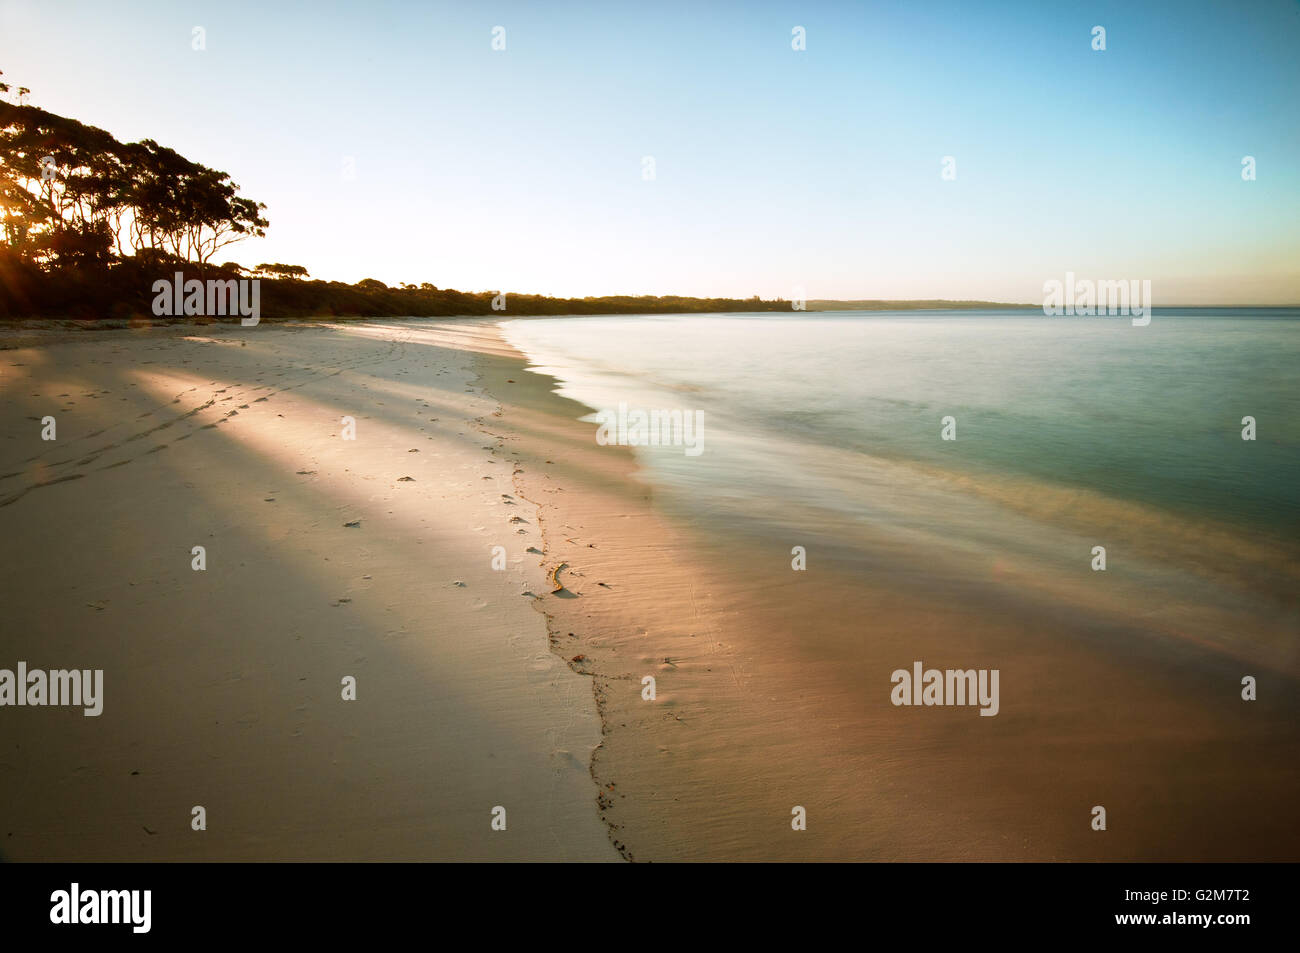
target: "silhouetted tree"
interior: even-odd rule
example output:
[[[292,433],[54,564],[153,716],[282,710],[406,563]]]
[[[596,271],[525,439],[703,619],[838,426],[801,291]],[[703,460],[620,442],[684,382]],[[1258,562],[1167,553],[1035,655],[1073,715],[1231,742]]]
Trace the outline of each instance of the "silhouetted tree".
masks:
[[[305,267],[298,265],[292,265],[276,263],[268,264],[264,263],[257,266],[255,270],[258,274],[273,278],[303,279],[309,277],[309,273]]]
[[[14,253],[43,267],[106,265],[115,258],[163,256],[205,267],[219,250],[246,237],[266,235],[265,205],[239,195],[239,187],[227,174],[193,162],[151,140],[125,145],[103,130],[34,107],[0,102],[0,236]],[[11,88],[0,83],[0,94]]]

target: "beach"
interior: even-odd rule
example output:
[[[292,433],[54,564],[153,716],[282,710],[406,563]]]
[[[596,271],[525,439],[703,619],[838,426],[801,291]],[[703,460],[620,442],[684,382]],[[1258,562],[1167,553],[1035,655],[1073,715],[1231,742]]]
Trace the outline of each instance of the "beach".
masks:
[[[99,332],[1,352],[0,521],[11,586],[0,667],[103,669],[103,714],[39,707],[9,710],[0,725],[1,853],[12,860],[1160,860],[1296,860],[1297,730],[1294,569],[1286,544],[1227,519],[1186,522],[1130,497],[1056,485],[1034,472],[1008,479],[830,441],[746,446],[745,469],[703,479],[690,456],[599,443],[579,372],[562,381],[524,341],[528,331],[486,318],[184,327]],[[997,711],[965,705],[901,706],[891,700],[891,674],[915,666],[1000,673]],[[741,424],[709,406],[701,461],[728,460]],[[1098,532],[1122,556],[1105,577],[1086,569]],[[620,382],[613,357],[602,381],[610,398],[655,399]],[[1021,549],[957,539],[961,527],[1000,532]],[[708,394],[682,384],[661,406],[701,406]],[[811,478],[842,482],[846,499],[833,514],[818,509],[832,494]],[[1056,546],[1085,554],[1077,577],[1059,567]],[[1259,678],[1258,700],[1242,702],[1242,675]],[[207,830],[191,829],[193,806],[206,808]],[[41,441],[44,417],[56,417],[57,439]],[[355,701],[340,697],[345,677],[355,677]],[[494,808],[506,808],[506,830],[493,830]]]
[[[68,334],[61,343],[0,354],[4,430],[0,512],[7,575],[2,667],[103,670],[103,711],[92,718],[73,708],[6,708],[0,723],[0,851],[7,860],[619,860],[597,813],[588,760],[601,735],[588,679],[574,673],[548,648],[545,624],[525,593],[545,591],[544,567],[527,550],[541,541],[534,508],[515,495],[510,469],[478,427],[499,408],[475,381],[475,323],[422,328],[393,324],[209,326]],[[56,440],[40,440],[45,415],[57,419]],[[205,808],[206,830],[193,830],[195,806]],[[355,700],[344,700],[344,678],[355,678]],[[345,416],[355,421],[355,440],[343,440]],[[505,830],[492,828],[497,807],[505,807]],[[196,545],[205,549],[206,569],[194,569]],[[504,547],[503,569],[493,569],[494,546]]]

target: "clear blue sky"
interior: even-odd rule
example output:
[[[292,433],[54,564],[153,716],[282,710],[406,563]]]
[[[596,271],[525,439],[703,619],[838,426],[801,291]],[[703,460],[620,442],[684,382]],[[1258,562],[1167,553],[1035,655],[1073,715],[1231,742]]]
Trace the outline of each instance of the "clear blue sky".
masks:
[[[230,261],[303,263],[318,277],[570,295],[637,293],[787,297],[799,285],[812,297],[936,297],[1039,301],[1048,278],[1150,278],[1156,303],[1300,303],[1300,4],[1294,0],[1234,2],[891,2],[815,3],[275,2],[0,0],[0,65],[6,80],[32,88],[32,103],[104,128],[124,139],[152,138],[232,175],[247,195],[268,203],[269,237],[229,249]],[[1106,52],[1090,49],[1094,24],[1106,27]],[[1242,181],[1241,159],[1255,156],[1258,180]],[[807,30],[807,51],[790,49],[795,25]],[[506,51],[491,50],[491,30],[506,27]],[[943,156],[956,159],[956,180],[940,178]],[[191,49],[194,26],[206,29],[206,51]],[[642,180],[642,156],[654,156],[656,179]],[[344,157],[355,159],[355,180],[343,180]]]

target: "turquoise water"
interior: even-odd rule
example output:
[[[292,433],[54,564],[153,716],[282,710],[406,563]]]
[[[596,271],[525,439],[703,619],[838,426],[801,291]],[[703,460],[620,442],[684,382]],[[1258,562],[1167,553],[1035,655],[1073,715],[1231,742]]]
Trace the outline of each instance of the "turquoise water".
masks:
[[[559,378],[562,392],[594,408],[633,407],[703,411],[705,453],[693,458],[667,447],[639,450],[649,473],[704,510],[759,499],[908,522],[918,515],[882,502],[903,467],[1018,485],[1079,488],[1183,517],[1203,518],[1294,543],[1300,526],[1296,481],[1300,466],[1300,309],[1158,311],[1148,327],[1134,327],[1126,317],[1047,318],[1036,312],[852,312],[798,316],[759,314],[531,319],[506,322],[505,336],[539,368]],[[1248,415],[1257,421],[1257,440],[1243,441],[1241,420]],[[956,441],[940,439],[944,416],[956,418]]]

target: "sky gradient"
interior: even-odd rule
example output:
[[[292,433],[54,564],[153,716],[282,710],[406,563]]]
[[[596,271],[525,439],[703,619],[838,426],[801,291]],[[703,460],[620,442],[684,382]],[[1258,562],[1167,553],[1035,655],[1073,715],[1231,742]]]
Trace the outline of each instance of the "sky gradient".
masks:
[[[1041,302],[1043,282],[1071,271],[1091,279],[1151,279],[1155,304],[1300,304],[1300,4],[1293,0],[1232,2],[822,3],[371,3],[148,0],[121,3],[0,0],[0,65],[5,81],[32,88],[31,103],[134,140],[150,138],[232,175],[247,196],[268,203],[269,237],[228,248],[222,260],[303,264],[317,277],[576,296],[628,293],[785,297],[801,287],[809,298],[957,298]],[[1091,49],[1092,26],[1106,27],[1106,51]],[[795,25],[806,28],[807,51],[790,49]],[[1241,162],[1255,156],[1257,181],[1242,181]],[[955,157],[956,179],[940,178],[944,156]],[[505,27],[506,50],[490,48],[497,25]],[[206,30],[206,50],[191,48],[196,25]],[[642,179],[644,156],[655,159],[655,179]]]

